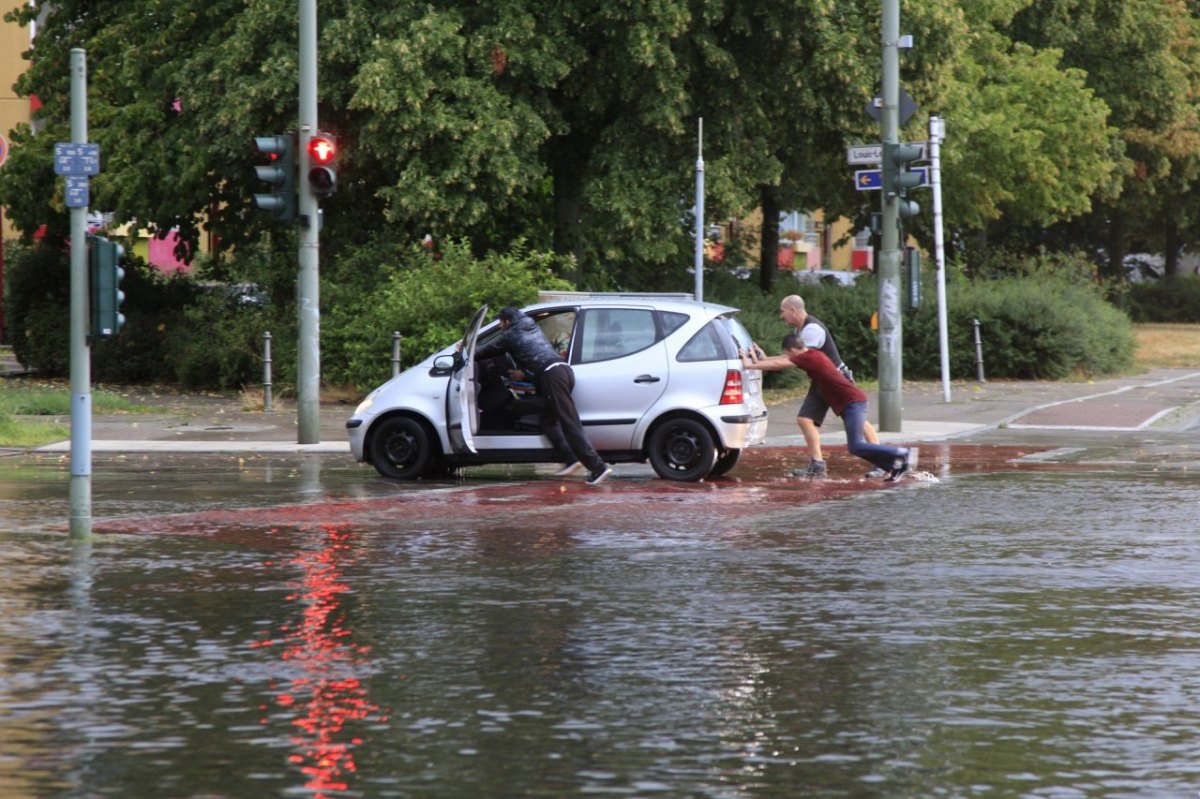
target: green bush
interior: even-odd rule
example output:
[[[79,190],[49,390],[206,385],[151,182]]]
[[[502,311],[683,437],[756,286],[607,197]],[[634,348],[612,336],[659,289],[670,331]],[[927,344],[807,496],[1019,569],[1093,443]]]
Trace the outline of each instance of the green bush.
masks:
[[[970,380],[977,374],[973,321],[979,319],[986,376],[1019,379],[1057,379],[1078,374],[1105,374],[1127,369],[1132,364],[1133,334],[1129,318],[1104,299],[1104,286],[1079,278],[1074,269],[1064,270],[1059,278],[1053,269],[1034,265],[1017,272],[1021,276],[971,281],[953,275],[947,285],[947,327],[951,377]],[[715,279],[710,299],[744,309],[739,317],[768,353],[777,353],[786,328],[778,318],[778,301],[791,292],[804,297],[808,311],[822,320],[834,334],[841,354],[858,379],[875,379],[878,365],[878,338],[870,323],[879,303],[875,277],[863,277],[853,286],[791,286],[792,277],[783,274],[775,291],[765,296],[754,286],[730,286],[727,280]],[[934,273],[927,269],[924,275],[924,298],[920,308],[903,315],[903,371],[905,378],[928,379],[940,378],[940,350]]]
[[[48,376],[66,376],[70,366],[70,254],[67,249],[51,247],[43,243],[32,246],[15,245],[9,249],[13,254],[6,276],[6,324],[16,358],[27,368]],[[159,275],[136,256],[128,255],[124,263],[125,274],[121,286],[126,298],[121,308],[127,320],[120,335],[91,342],[91,371],[93,379],[100,382],[131,382],[166,379],[172,375],[166,356],[166,326],[177,317],[178,311],[191,295],[193,288],[186,279],[170,278]]]
[[[402,365],[410,366],[461,337],[467,322],[480,305],[489,304],[493,313],[506,305],[523,305],[536,301],[538,290],[569,290],[572,285],[554,275],[559,263],[554,255],[529,251],[520,243],[506,253],[476,258],[465,241],[444,242],[437,257],[419,245],[404,248],[388,245],[370,245],[338,266],[337,274],[370,274],[374,280],[342,285],[333,282],[322,294],[331,298],[322,334],[322,357],[324,378],[331,383],[368,390],[391,376],[392,332],[402,333]]]
[[[1168,278],[1158,281],[1138,283],[1130,285],[1126,300],[1128,311],[1133,321],[1141,323],[1200,323],[1200,279],[1185,276]]]

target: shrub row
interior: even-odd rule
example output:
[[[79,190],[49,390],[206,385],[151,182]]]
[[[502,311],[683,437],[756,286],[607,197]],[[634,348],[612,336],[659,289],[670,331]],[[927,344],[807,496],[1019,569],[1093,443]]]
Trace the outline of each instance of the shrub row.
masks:
[[[974,329],[978,319],[986,376],[998,378],[1027,379],[1058,379],[1074,375],[1108,374],[1128,368],[1132,364],[1133,332],[1129,318],[1105,300],[1100,286],[1069,282],[1041,274],[1017,279],[972,281],[959,277],[947,286],[947,328],[951,378],[970,379],[977,375]],[[841,355],[860,379],[875,379],[878,369],[878,339],[871,320],[878,306],[878,283],[873,276],[864,276],[853,287],[789,285],[793,277],[783,274],[776,290],[765,296],[755,287],[717,278],[710,298],[744,309],[740,318],[766,351],[777,354],[786,328],[778,318],[778,301],[791,292],[803,296],[809,312],[823,321],[835,335]],[[903,314],[903,370],[905,378],[934,379],[941,375],[937,311],[932,274],[925,274],[926,298],[918,309]]]
[[[552,255],[530,251],[519,243],[506,253],[473,254],[465,242],[446,242],[440,252],[382,241],[368,243],[323,269],[321,355],[324,381],[365,391],[390,376],[392,331],[403,335],[403,365],[412,365],[459,336],[476,307],[532,303],[539,290],[572,288],[557,276],[565,265]],[[187,387],[229,389],[261,382],[263,332],[272,332],[274,382],[282,391],[294,382],[297,326],[289,282],[270,283],[273,254],[243,253],[242,273],[260,271],[274,301],[260,303],[221,284],[203,284],[187,278],[163,278],[135,258],[129,259],[124,283],[126,326],[120,335],[92,346],[93,377],[100,383],[171,382]],[[1047,380],[1120,371],[1132,363],[1133,339],[1129,317],[1104,300],[1103,288],[1066,270],[1034,268],[1012,278],[968,280],[953,272],[947,288],[951,377],[968,380],[977,374],[973,327],[978,319],[987,377]],[[799,285],[785,272],[776,290],[765,295],[756,284],[719,272],[707,273],[706,298],[742,308],[741,320],[768,352],[777,352],[785,328],[778,318],[779,299],[790,293],[801,293],[810,311],[832,329],[844,359],[863,380],[876,377],[879,345],[870,321],[878,305],[878,282],[868,274],[852,287]],[[69,264],[65,250],[11,247],[6,286],[6,323],[16,356],[27,367],[49,375],[65,375],[68,369]],[[908,378],[939,378],[940,356],[933,276],[926,270],[926,302],[903,317],[904,375]],[[1173,288],[1166,282],[1130,291],[1131,308],[1162,307],[1177,296],[1180,315],[1199,307],[1200,281],[1185,280]],[[792,370],[768,375],[769,385],[800,384],[803,375]]]

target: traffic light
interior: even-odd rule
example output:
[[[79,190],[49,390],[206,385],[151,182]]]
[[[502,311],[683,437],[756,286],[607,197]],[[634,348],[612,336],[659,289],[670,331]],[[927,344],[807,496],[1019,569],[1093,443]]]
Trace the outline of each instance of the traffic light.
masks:
[[[91,308],[90,331],[92,339],[116,335],[124,325],[125,318],[120,311],[125,296],[120,287],[125,272],[122,265],[126,252],[122,245],[99,236],[88,236]]]
[[[896,202],[899,219],[904,219],[914,216],[920,212],[919,204],[907,198],[907,191],[923,183],[923,175],[912,167],[911,163],[924,157],[924,146],[917,144],[901,144],[886,142],[883,145],[883,191],[888,202]]]
[[[271,185],[272,193],[254,195],[255,206],[271,213],[277,219],[290,224],[296,220],[297,202],[295,188],[295,143],[292,133],[274,136],[256,137],[254,141],[258,151],[269,156],[271,161],[270,165],[260,165],[255,167],[257,178]]]
[[[317,133],[311,137],[307,145],[310,166],[307,177],[309,186],[313,194],[318,197],[326,197],[335,193],[337,186],[337,165],[338,145],[335,137],[326,133]]]

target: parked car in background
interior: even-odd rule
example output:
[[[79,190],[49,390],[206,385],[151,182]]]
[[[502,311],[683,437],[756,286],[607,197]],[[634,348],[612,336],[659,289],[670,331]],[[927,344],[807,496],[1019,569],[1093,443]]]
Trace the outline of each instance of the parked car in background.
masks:
[[[795,270],[794,274],[796,281],[802,285],[838,285],[847,286],[852,285],[863,275],[868,273],[864,270],[852,271],[830,270]]]
[[[577,380],[573,395],[587,435],[603,459],[611,463],[648,462],[660,477],[681,482],[726,474],[737,462],[742,450],[766,438],[767,416],[760,371],[743,371],[736,351],[753,343],[732,307],[695,301],[684,295],[563,293],[524,309],[572,366]],[[476,347],[500,332],[497,322],[485,323],[487,306],[478,309],[463,336],[462,358],[455,358],[455,342],[372,391],[346,423],[352,452],[356,460],[370,462],[381,475],[401,480],[437,475],[471,464],[561,462],[564,457],[553,449],[537,425],[541,401],[529,386],[509,381],[506,356],[479,362],[474,355]]]

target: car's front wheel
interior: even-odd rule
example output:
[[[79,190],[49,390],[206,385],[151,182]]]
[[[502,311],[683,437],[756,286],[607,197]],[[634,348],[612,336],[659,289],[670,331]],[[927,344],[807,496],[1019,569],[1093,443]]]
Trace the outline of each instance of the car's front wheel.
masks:
[[[648,448],[648,458],[655,472],[662,478],[678,481],[697,481],[708,475],[715,465],[717,453],[712,436],[704,424],[692,419],[679,418],[669,420],[660,425],[651,436]]]
[[[370,461],[381,475],[394,479],[411,480],[423,476],[428,468],[434,464],[436,454],[432,451],[431,436],[426,426],[417,420],[405,417],[392,417],[381,422],[372,435],[370,447]]]

